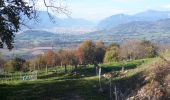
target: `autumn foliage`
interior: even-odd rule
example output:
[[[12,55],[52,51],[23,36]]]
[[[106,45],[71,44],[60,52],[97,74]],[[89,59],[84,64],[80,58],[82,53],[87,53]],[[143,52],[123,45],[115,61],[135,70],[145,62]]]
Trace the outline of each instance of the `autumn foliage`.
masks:
[[[106,63],[118,61],[127,60],[139,59],[144,58],[153,57],[157,55],[157,48],[152,42],[144,40],[143,41],[139,41],[133,40],[123,42],[125,43],[119,44],[113,43],[107,46],[105,46],[104,42],[100,41],[93,42],[92,40],[87,40],[80,44],[78,48],[72,49],[65,49],[57,51],[50,50],[47,52],[43,54],[39,55],[32,59],[25,61],[24,58],[20,65],[20,60],[19,58],[11,61],[9,61],[4,65],[8,66],[7,68],[15,70],[21,70],[25,69],[30,70],[37,70],[46,68],[54,67],[58,66],[65,67],[65,72],[67,72],[67,67],[69,66],[73,66],[76,68],[75,69],[80,65],[82,66],[93,65],[98,68],[98,64],[105,62]],[[11,68],[9,66],[15,66]],[[19,66],[18,64],[19,61]]]

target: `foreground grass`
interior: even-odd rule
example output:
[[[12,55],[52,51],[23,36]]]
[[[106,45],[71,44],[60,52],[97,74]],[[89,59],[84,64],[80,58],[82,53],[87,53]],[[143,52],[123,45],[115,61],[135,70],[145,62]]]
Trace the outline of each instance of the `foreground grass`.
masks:
[[[101,84],[102,84],[103,91],[99,91],[99,85],[98,78],[95,74],[95,69],[91,66],[87,68],[79,68],[77,71],[78,75],[67,74],[59,76],[54,73],[48,73],[48,75],[42,75],[38,80],[32,81],[11,81],[3,83],[0,84],[0,100],[108,100],[110,96],[109,89],[110,89],[109,84],[109,80],[102,78]],[[120,91],[124,91],[128,93],[129,91],[125,90],[128,88],[134,88],[132,80],[133,81],[137,81],[138,77],[143,70],[145,65],[152,61],[154,59],[141,59],[143,60],[139,60],[124,62],[119,62],[107,64],[104,64],[100,65],[102,69],[102,73],[108,73],[114,71],[120,71],[123,65],[127,71],[128,70],[127,76],[122,78],[123,77],[113,77],[112,86],[116,85],[120,90]]]
[[[104,96],[98,92],[98,88],[96,79],[94,78],[91,79],[87,79],[75,80],[64,80],[66,81],[60,80],[54,80],[56,79],[48,80],[44,80],[25,82],[12,85],[6,84],[1,85],[1,99],[11,100],[17,99],[21,100],[25,99],[30,100],[49,100],[53,99],[70,100],[70,99],[72,100],[84,98],[89,98],[102,100],[104,99],[108,99],[104,97],[108,97],[106,95]],[[95,85],[96,83],[96,87]]]

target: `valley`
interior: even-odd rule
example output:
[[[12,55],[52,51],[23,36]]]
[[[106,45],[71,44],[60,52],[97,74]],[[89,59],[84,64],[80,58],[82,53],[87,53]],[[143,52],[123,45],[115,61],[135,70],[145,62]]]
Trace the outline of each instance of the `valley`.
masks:
[[[114,15],[103,20],[97,23],[98,22],[91,22],[86,20],[80,19],[72,19],[74,18],[63,19],[55,18],[54,16],[55,23],[54,23],[48,19],[48,15],[43,12],[39,12],[39,22],[29,21],[28,20],[28,25],[32,29],[25,28],[21,29],[24,31],[20,31],[15,37],[16,37],[14,41],[15,41],[13,52],[7,54],[8,50],[4,49],[0,51],[8,58],[12,57],[12,55],[20,55],[22,54],[18,53],[18,51],[24,53],[21,55],[30,55],[27,58],[40,54],[50,49],[57,50],[69,48],[77,48],[83,41],[87,40],[91,40],[96,41],[101,40],[107,45],[111,44],[112,42],[121,44],[122,43],[126,40],[136,39],[145,40],[143,39],[150,40],[157,44],[162,44],[169,45],[170,43],[170,23],[169,14],[170,12],[166,11],[159,11],[149,10],[144,12],[143,12],[133,15],[124,15],[122,14]],[[42,26],[42,25],[46,25],[47,26]],[[98,27],[101,26],[100,28]],[[38,48],[40,49],[35,49]]]
[[[163,1],[143,0],[73,0],[1,0],[0,3],[0,100],[169,100],[170,96],[170,6],[168,0]]]

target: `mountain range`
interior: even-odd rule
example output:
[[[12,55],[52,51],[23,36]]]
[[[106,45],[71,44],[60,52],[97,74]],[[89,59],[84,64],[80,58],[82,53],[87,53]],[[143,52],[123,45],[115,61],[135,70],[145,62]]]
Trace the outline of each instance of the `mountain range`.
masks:
[[[113,15],[107,18],[106,18],[99,22],[99,25],[98,23],[97,28],[101,30],[106,29],[108,29],[112,28],[121,24],[124,24],[135,21],[156,21],[162,19],[170,18],[170,11],[159,11],[151,10],[147,10],[147,11],[139,13],[132,15],[121,14]]]
[[[27,30],[46,30],[56,32],[58,32],[59,29],[59,32],[63,33],[67,33],[67,32],[69,33],[70,31],[74,32],[74,28],[75,29],[81,30],[82,31],[78,31],[80,33],[81,32],[86,32],[87,29],[87,32],[92,32],[89,30],[94,30],[94,28],[96,25],[95,23],[84,19],[67,17],[68,18],[60,18],[55,16],[51,14],[49,15],[47,11],[37,11],[37,17],[36,15],[35,19],[30,19],[32,20],[25,18],[27,17],[23,16],[23,22],[27,24],[21,28],[21,32]],[[78,32],[76,30],[75,30],[76,32]]]
[[[149,11],[142,12],[134,15],[130,15],[120,14],[111,16],[105,19],[104,19],[97,24],[92,23],[92,22],[81,19],[72,19],[74,18],[63,19],[55,17],[56,23],[51,23],[49,17],[48,19],[48,15],[45,15],[45,12],[40,12],[41,14],[39,15],[41,19],[44,19],[37,24],[41,24],[38,27],[36,24],[32,24],[33,20],[32,22],[31,20],[29,24],[33,26],[33,29],[24,31],[19,34],[17,34],[16,39],[17,43],[21,44],[27,42],[31,43],[31,45],[38,46],[47,46],[53,42],[58,44],[59,42],[60,44],[67,43],[79,43],[87,39],[91,39],[95,41],[98,40],[103,40],[103,41],[108,43],[115,42],[121,42],[125,40],[126,39],[147,39],[155,41],[161,43],[170,43],[170,20],[169,16],[170,12],[168,11],[161,11],[147,10]],[[75,35],[75,31],[80,30],[80,26],[82,31]],[[53,32],[52,29],[57,29]],[[90,27],[92,31],[88,30]],[[69,27],[72,30],[68,30]],[[94,29],[99,29],[97,30],[92,30]],[[80,34],[80,33],[84,33],[85,34]]]

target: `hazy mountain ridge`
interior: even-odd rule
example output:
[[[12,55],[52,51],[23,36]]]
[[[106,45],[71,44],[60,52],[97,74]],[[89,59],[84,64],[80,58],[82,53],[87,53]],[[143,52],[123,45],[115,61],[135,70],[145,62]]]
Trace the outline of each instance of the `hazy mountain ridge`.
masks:
[[[34,19],[31,20],[24,18],[24,22],[25,22],[27,27],[23,26],[22,25],[21,31],[27,30],[30,29],[28,30],[33,30],[37,29],[42,30],[40,29],[44,30],[47,29],[45,30],[54,31],[52,30],[55,29],[60,28],[60,32],[62,31],[61,29],[67,29],[73,28],[75,31],[76,33],[77,31],[75,29],[79,29],[81,28],[83,30],[82,28],[84,28],[84,32],[86,32],[85,29],[93,30],[95,29],[91,29],[95,27],[96,23],[94,23],[90,21],[84,19],[67,17],[68,18],[59,18],[51,14],[51,18],[46,11],[37,11],[37,15],[38,15],[35,21]],[[56,32],[58,32],[57,30],[53,30]],[[66,31],[64,30],[63,31],[62,33],[63,33]],[[89,32],[88,30],[87,32]]]
[[[133,34],[136,33],[140,34],[145,33],[152,33],[156,32],[155,33],[161,32],[165,33],[163,32],[170,32],[170,18],[166,19],[164,19],[152,22],[142,21],[137,21],[131,22],[124,24],[122,24],[109,30],[109,32],[125,33],[129,33]]]
[[[138,21],[131,22],[124,24],[122,24],[109,30],[106,30],[93,32],[86,34],[82,34],[76,35],[72,34],[68,34],[54,33],[40,30],[28,31],[22,33],[17,35],[16,38],[17,36],[16,40],[19,41],[23,40],[24,41],[37,41],[48,42],[55,41],[56,43],[59,42],[66,42],[70,43],[72,42],[83,41],[87,39],[98,40],[103,40],[106,42],[111,42],[115,41],[116,42],[120,42],[125,39],[132,38],[138,38],[142,39],[143,38],[147,38],[151,40],[155,40],[159,39],[160,40],[164,40],[164,38],[169,38],[170,36],[170,19],[163,19],[165,20],[154,21],[156,22]]]
[[[102,30],[105,29],[109,29],[117,26],[121,24],[124,24],[135,21],[155,21],[163,19],[170,18],[170,11],[161,11],[150,10],[143,12],[135,14],[136,15],[130,15],[120,14],[114,15],[102,20],[98,25],[98,29]]]
[[[110,25],[108,29],[105,29],[101,31],[100,30],[96,31],[94,30],[91,32],[87,33],[82,29],[75,28],[71,28],[71,31],[64,28],[58,28],[57,30],[57,28],[53,31],[45,30],[47,31],[41,30],[30,30],[24,31],[19,34],[17,34],[16,39],[17,43],[23,43],[23,41],[32,43],[32,45],[36,44],[35,46],[41,45],[42,46],[47,46],[53,42],[57,44],[62,43],[60,44],[71,43],[79,43],[87,39],[98,40],[103,40],[103,41],[108,43],[115,42],[120,42],[126,39],[144,39],[144,38],[158,42],[166,43],[170,43],[170,18],[160,19],[158,18],[162,18],[166,16],[164,16],[160,15],[151,21],[152,20],[145,19],[148,21],[139,21],[137,20],[128,22],[126,18],[131,16],[128,16],[120,14],[115,16],[119,17],[121,16],[120,20],[125,17],[124,21],[127,23],[120,22],[122,23],[116,26],[115,25],[111,26],[109,22],[108,25]],[[140,13],[135,16],[148,16],[152,17],[152,13],[156,13],[153,15],[157,15],[157,12],[149,11],[148,11],[143,14],[141,13]],[[75,30],[81,31],[80,34],[76,34],[75,36]],[[163,15],[167,15],[166,17],[168,17],[168,15],[166,13],[168,12],[163,12]],[[148,13],[151,12],[151,14]],[[84,34],[81,33],[85,32],[84,33]],[[158,19],[160,20],[155,20]]]

